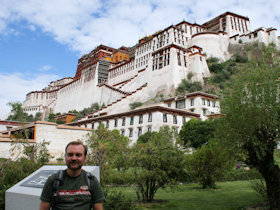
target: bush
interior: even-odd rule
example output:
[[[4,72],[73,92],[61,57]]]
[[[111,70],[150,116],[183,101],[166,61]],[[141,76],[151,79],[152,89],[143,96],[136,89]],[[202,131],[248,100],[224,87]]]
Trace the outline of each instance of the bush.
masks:
[[[106,189],[105,187],[104,192],[105,196],[106,200],[105,200],[103,205],[105,210],[133,210],[137,208],[133,205],[133,204],[131,200],[125,197],[125,195],[121,192],[111,191],[111,192]]]
[[[139,102],[135,102],[130,104],[129,105],[131,110],[132,110],[143,105],[143,103]]]
[[[235,61],[239,63],[247,63],[248,62],[248,58],[244,56],[239,55],[241,54],[236,54],[235,57]]]
[[[185,79],[183,79],[176,90],[178,94],[183,94],[187,91],[191,92],[198,91],[202,90],[202,86],[201,82],[192,82],[188,81]]]
[[[215,63],[209,66],[209,68],[210,72],[213,73],[218,73],[222,71],[223,69],[223,65],[218,63]]]
[[[202,185],[202,188],[215,188],[215,183],[229,168],[231,164],[231,160],[229,152],[222,146],[217,142],[212,140],[208,142],[208,144],[203,145],[192,154],[190,154],[188,158],[187,165],[189,171],[193,178]]]
[[[241,169],[239,170],[233,169],[228,171],[224,174],[225,175],[217,180],[222,181],[232,181],[245,180],[260,179],[262,177],[260,173],[255,169],[251,169],[246,171],[246,170]]]
[[[12,161],[8,159],[6,160],[1,160],[0,163],[0,209],[4,209],[5,205],[5,191],[26,177],[39,168],[41,165],[31,160],[28,160],[23,158],[21,159],[16,161]]]
[[[132,173],[127,170],[125,171],[118,171],[115,169],[111,169],[113,170],[108,170],[104,175],[103,179],[103,183],[107,185],[129,185],[134,183],[134,178]]]
[[[268,199],[267,192],[266,184],[264,179],[254,179],[256,180],[251,180],[250,183],[251,188],[258,194],[260,199],[266,203],[268,203]]]

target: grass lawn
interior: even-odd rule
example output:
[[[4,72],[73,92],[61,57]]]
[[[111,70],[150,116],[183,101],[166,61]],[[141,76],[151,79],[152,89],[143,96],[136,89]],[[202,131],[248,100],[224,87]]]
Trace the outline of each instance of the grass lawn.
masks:
[[[249,181],[236,181],[232,182],[217,182],[217,189],[208,189],[204,190],[200,188],[199,184],[189,184],[181,185],[172,190],[168,188],[164,190],[163,189],[159,189],[155,197],[156,202],[151,204],[136,204],[141,209],[163,209],[178,210],[193,209],[197,210],[201,209],[205,210],[206,209],[242,209],[245,207],[261,204],[261,201],[256,192],[251,189]],[[127,187],[109,187],[113,190],[121,191],[129,198],[136,201],[136,194],[133,188]]]

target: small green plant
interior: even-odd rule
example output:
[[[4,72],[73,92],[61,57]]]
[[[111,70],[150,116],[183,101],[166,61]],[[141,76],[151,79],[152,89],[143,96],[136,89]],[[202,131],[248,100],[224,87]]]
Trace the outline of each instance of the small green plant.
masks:
[[[129,199],[120,191],[109,191],[108,189],[104,189],[104,192],[106,199],[103,206],[104,206],[104,209],[109,210],[136,210],[136,208],[133,204],[133,202]]]
[[[191,72],[189,72],[187,76],[188,80],[191,80],[192,76],[193,78],[193,73]]]
[[[132,110],[143,105],[143,103],[141,102],[135,102],[130,104],[129,105],[131,110]]]
[[[192,82],[188,81],[185,79],[183,79],[176,90],[177,94],[183,94],[187,91],[191,92],[198,91],[202,90],[202,86],[201,82]]]

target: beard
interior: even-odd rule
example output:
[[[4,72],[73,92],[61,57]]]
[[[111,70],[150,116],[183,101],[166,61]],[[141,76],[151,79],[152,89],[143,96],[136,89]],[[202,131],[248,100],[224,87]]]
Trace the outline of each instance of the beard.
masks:
[[[75,161],[70,161],[66,163],[67,167],[70,169],[75,171],[76,170],[80,170],[82,168],[83,164],[79,161],[73,160]]]

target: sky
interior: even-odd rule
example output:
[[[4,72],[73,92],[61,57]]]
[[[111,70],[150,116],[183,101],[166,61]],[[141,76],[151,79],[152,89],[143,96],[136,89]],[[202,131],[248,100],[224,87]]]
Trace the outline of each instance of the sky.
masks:
[[[193,23],[202,24],[223,13],[229,11],[250,18],[251,30],[261,27],[273,27],[279,30],[280,18],[280,0],[274,0],[159,0],[0,0],[0,119],[6,119],[10,111],[7,102],[23,102],[27,93],[44,88],[51,82],[66,77],[74,77],[79,58],[101,44],[116,48],[123,46],[134,46],[140,38],[166,28],[171,25],[176,24],[184,20]]]

